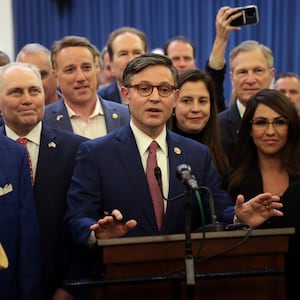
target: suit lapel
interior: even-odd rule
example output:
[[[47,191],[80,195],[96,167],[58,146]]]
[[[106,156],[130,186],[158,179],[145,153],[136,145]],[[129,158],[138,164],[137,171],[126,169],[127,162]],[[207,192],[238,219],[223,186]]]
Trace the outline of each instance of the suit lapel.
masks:
[[[126,172],[126,176],[127,176],[133,191],[142,207],[143,211],[143,215],[147,218],[148,222],[151,226],[153,231],[157,231],[156,226],[154,212],[151,199],[145,172],[141,161],[140,156],[133,134],[130,128],[129,124],[128,124],[121,128],[119,137],[116,138],[120,144],[118,147],[120,154],[120,161]]]
[[[54,112],[55,120],[53,120],[54,124],[55,122],[54,127],[64,129],[68,131],[73,132],[73,130],[70,119],[68,115],[66,107],[63,100],[62,100],[57,103],[57,108]]]
[[[36,199],[41,199],[41,196],[46,186],[47,182],[44,178],[49,178],[49,174],[51,174],[54,163],[55,157],[58,151],[56,135],[52,129],[47,127],[43,125],[41,134],[40,147],[38,159],[36,175],[35,180],[34,191],[37,196]]]
[[[120,113],[116,108],[112,107],[109,106],[107,102],[103,101],[100,97],[100,101],[103,109],[105,121],[108,133],[117,128],[121,127],[121,123],[120,122],[121,120]]]
[[[182,145],[182,141],[175,135],[171,132],[168,132],[167,139],[168,145],[169,167],[169,198],[173,198],[183,193],[183,187],[179,180],[177,179],[176,174],[176,170],[177,166],[183,163],[186,163],[187,159],[186,158],[188,154],[189,153],[186,153],[184,145]]]

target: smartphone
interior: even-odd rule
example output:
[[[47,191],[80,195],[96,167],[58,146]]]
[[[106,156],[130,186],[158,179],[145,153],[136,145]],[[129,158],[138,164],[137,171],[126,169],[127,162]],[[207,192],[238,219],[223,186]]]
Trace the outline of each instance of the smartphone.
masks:
[[[231,22],[230,25],[233,26],[234,26],[253,25],[258,23],[259,22],[259,18],[258,9],[256,5],[247,5],[249,6],[239,7],[238,8],[240,12],[241,10],[242,14],[242,15],[236,19]]]

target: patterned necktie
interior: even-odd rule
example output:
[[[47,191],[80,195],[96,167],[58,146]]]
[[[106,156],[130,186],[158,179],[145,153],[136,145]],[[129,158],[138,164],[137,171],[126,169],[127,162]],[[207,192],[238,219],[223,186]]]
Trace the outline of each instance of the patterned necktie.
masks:
[[[157,181],[155,177],[154,172],[155,167],[157,167],[156,153],[158,146],[158,144],[154,141],[153,140],[149,147],[149,154],[147,159],[146,174],[149,187],[155,213],[157,226],[160,231],[160,229],[163,221],[164,211],[164,205],[162,195]]]
[[[32,186],[34,183],[33,174],[32,163],[31,159],[27,146],[27,142],[28,142],[27,138],[19,138],[18,137],[17,142],[25,147],[27,151],[29,163],[29,166],[31,178]]]

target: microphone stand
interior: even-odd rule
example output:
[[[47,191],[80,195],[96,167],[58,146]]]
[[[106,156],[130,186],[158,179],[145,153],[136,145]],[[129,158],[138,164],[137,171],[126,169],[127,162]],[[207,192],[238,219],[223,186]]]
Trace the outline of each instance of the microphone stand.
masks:
[[[208,194],[208,199],[210,211],[211,219],[211,224],[209,224],[205,225],[205,229],[204,227],[205,232],[218,232],[223,231],[225,230],[225,226],[224,223],[219,222],[218,223],[214,205],[214,200],[211,191],[206,187],[202,186],[199,189],[207,190],[206,191]],[[203,230],[201,227],[200,230],[203,231]]]
[[[185,248],[185,262],[186,272],[187,294],[189,300],[190,300],[194,299],[195,277],[194,264],[194,260],[192,252],[191,231],[191,196],[192,190],[188,188],[185,192],[185,235],[186,239]]]

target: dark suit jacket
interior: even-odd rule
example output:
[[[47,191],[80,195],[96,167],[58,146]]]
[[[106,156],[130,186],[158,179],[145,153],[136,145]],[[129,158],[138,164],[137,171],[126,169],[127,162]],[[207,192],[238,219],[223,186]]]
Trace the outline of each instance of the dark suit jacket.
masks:
[[[107,132],[110,132],[115,129],[120,127],[128,122],[130,117],[129,111],[127,106],[125,105],[106,100],[99,97],[103,110],[105,118],[106,128],[107,126]],[[50,104],[45,107],[45,112],[43,120],[44,124],[48,125],[48,126],[65,130],[73,132],[73,129],[64,102],[61,98],[57,103]]]
[[[157,231],[153,207],[145,173],[131,128],[128,124],[104,137],[86,142],[81,144],[78,154],[78,158],[71,185],[68,194],[67,201],[68,207],[66,215],[67,228],[75,241],[85,245],[90,230],[89,226],[103,216],[103,211],[111,211],[116,208],[122,212],[124,220],[133,219],[137,220],[138,226],[127,234],[131,236],[143,236],[161,234],[172,234],[185,232],[185,223],[184,218],[185,205],[184,196],[177,200],[169,200],[163,224],[160,232]],[[185,163],[191,166],[200,186],[207,186],[212,192],[214,196],[216,212],[220,222],[222,220],[225,207],[232,204],[227,194],[220,187],[220,182],[212,164],[208,148],[204,145],[169,131],[167,137],[169,160],[170,178],[169,199],[184,193],[184,185],[179,182],[175,175],[176,167],[180,164]],[[202,224],[198,203],[193,196],[192,203],[192,231]],[[207,193],[201,191],[206,223],[210,223],[210,217]],[[233,217],[233,211],[231,205],[231,210],[225,218],[231,222]]]
[[[116,102],[118,103],[122,103],[122,99],[120,94],[116,79],[112,82],[112,83],[100,89],[99,92],[98,92],[101,97],[110,101]]]
[[[234,157],[234,153],[239,126],[241,119],[236,103],[234,103],[234,104],[225,110],[220,113],[219,112],[218,118],[220,127],[221,135],[221,139],[224,150],[226,153],[230,163],[233,161]]]
[[[33,197],[31,182],[30,178],[28,157],[26,150],[20,145],[0,134],[0,236],[0,240],[9,260],[9,268],[0,271],[0,300],[7,300],[15,299],[26,300],[31,299],[40,300],[40,293],[41,262],[38,223]],[[9,183],[11,186],[11,192],[8,187]]]
[[[209,61],[207,61],[205,70],[212,78],[215,84],[216,90],[216,101],[218,112],[224,111],[226,107],[226,103],[224,93],[224,83],[226,71],[226,63],[223,68],[219,70],[212,69],[209,65]]]
[[[283,204],[282,212],[284,213],[284,217],[273,217],[260,226],[260,228],[296,227],[296,235],[290,237],[289,242],[289,250],[286,259],[287,300],[295,299],[295,295],[299,292],[298,284],[294,277],[298,272],[298,268],[300,261],[300,220],[299,216],[300,206],[300,179],[292,179],[291,177],[289,186],[281,197],[281,200]],[[246,201],[258,194],[263,193],[263,185],[262,176],[258,166],[253,166],[253,169],[249,172],[248,177],[238,188],[233,195],[234,198],[239,194],[244,194]]]
[[[66,195],[74,169],[77,150],[80,143],[87,140],[86,138],[61,130],[49,127],[43,123],[42,129],[40,147],[34,186],[34,196],[40,225],[42,254],[43,260],[44,278],[46,286],[46,296],[42,299],[49,299],[54,290],[61,285],[68,266],[67,262],[70,255],[70,250],[63,241],[62,225],[66,207]]]

